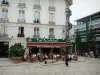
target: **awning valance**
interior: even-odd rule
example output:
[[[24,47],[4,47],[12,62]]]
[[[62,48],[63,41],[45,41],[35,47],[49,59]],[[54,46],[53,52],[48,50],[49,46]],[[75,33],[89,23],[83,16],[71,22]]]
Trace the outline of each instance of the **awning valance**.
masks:
[[[44,48],[66,48],[71,46],[71,43],[66,43],[68,44],[64,43],[27,43],[27,46],[30,47],[37,47],[41,48],[39,47]]]

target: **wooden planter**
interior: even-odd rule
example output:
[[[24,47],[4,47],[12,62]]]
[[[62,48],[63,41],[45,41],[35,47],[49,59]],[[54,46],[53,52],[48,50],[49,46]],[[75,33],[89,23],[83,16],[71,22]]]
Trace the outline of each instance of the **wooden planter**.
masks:
[[[65,58],[64,55],[63,57],[62,55],[61,60],[63,60],[64,62]]]
[[[76,54],[74,57],[75,62],[76,61],[78,60],[78,56]]]
[[[31,56],[29,59],[30,62],[34,62],[34,60]]]
[[[13,63],[15,64],[19,64],[21,61],[21,59],[13,59]]]
[[[21,58],[22,63],[23,62],[24,62],[28,61],[24,58]]]
[[[56,59],[56,61],[59,61],[60,60],[60,56],[57,56]]]

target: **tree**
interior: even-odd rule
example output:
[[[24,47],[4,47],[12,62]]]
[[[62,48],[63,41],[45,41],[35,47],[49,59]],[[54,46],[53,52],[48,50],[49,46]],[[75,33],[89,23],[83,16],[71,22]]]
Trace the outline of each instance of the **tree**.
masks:
[[[24,54],[25,50],[23,46],[22,47],[21,43],[15,43],[15,44],[11,46],[9,51],[8,54],[9,52],[9,57],[11,58],[15,57],[13,58],[22,57],[24,56]]]

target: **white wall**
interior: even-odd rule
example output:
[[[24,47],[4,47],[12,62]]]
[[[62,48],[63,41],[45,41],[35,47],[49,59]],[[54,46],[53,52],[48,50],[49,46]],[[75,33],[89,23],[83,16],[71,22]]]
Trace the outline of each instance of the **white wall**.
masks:
[[[34,4],[34,0],[26,0],[26,8],[21,9],[21,8],[18,7],[18,0],[8,0],[10,1],[10,5],[9,7],[5,7],[3,8],[8,8],[8,12],[9,22],[11,23],[8,23],[7,30],[7,32],[10,38],[13,36],[15,38],[17,38],[18,30],[18,26],[24,26],[24,29],[25,37],[33,37],[34,33],[34,27],[39,27],[40,29],[40,37],[43,38],[43,37],[48,38],[49,32],[49,28],[54,28],[54,31],[55,37],[59,39],[62,38],[62,30],[64,26],[66,23],[66,18],[65,9],[66,7],[65,0],[55,0],[55,5],[56,11],[52,11],[55,13],[55,21],[56,25],[52,26],[51,27],[48,23],[49,19],[49,13],[50,11],[48,10],[49,4],[49,0],[41,0],[41,10],[37,10],[40,11],[40,16],[41,24],[39,25],[31,24],[33,23],[34,15],[34,11],[36,11],[36,9],[33,9]],[[20,24],[16,23],[18,22],[19,13],[19,10],[25,10],[25,17],[26,23],[24,24]],[[0,9],[2,8],[0,5]]]
[[[10,6],[8,8],[8,14],[9,22],[18,22],[19,12],[18,4],[18,0],[10,0],[9,4],[10,2]]]
[[[66,16],[65,11],[66,5],[65,4],[65,0],[56,0],[56,14],[55,12],[56,16],[56,24],[59,25],[65,25],[66,23]]]
[[[25,10],[25,17],[26,23],[33,23],[34,15],[34,11],[38,11],[34,9],[33,8],[34,4],[34,0],[26,0],[26,8],[22,8],[24,9],[18,7],[18,0],[10,0],[10,5],[11,6],[7,7],[9,12],[8,11],[9,15],[9,21],[12,22],[18,22],[19,12],[19,10]],[[66,0],[55,0],[55,5],[56,11],[54,11],[55,15],[55,23],[58,25],[65,25],[66,23],[65,8],[66,8],[65,1]],[[49,12],[48,8],[49,6],[49,0],[41,0],[41,10],[39,10],[40,12],[40,19],[42,24],[48,24],[49,18]]]
[[[17,37],[17,30],[18,32],[17,26],[8,26],[7,29],[8,37],[11,38],[12,38],[12,35],[14,39],[15,38]]]
[[[45,38],[43,37],[48,38],[49,32],[49,27],[45,26],[41,26],[40,30],[40,34],[41,38]]]
[[[30,37],[32,38],[34,34],[34,27],[38,27],[39,28],[40,36],[41,38],[45,38],[43,37],[48,38],[49,34],[49,28],[54,28],[54,30],[55,38],[60,39],[62,39],[63,36],[62,33],[63,26],[48,26],[44,25],[46,26],[42,25],[37,25],[39,26],[31,25],[26,25],[16,24],[12,23],[14,24],[9,24],[7,27],[7,33],[11,39],[13,35],[13,38],[17,38],[18,31],[18,27],[21,26],[25,27],[24,28],[24,30],[25,38]]]

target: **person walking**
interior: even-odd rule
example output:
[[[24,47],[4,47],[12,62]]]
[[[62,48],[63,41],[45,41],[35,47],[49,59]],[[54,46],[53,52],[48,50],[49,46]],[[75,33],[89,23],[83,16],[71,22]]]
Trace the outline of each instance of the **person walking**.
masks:
[[[65,62],[66,66],[69,66],[68,62],[69,60],[68,56],[67,54]]]
[[[38,60],[40,63],[40,55],[38,55]]]
[[[40,62],[40,53],[37,53],[38,61],[39,64]]]

